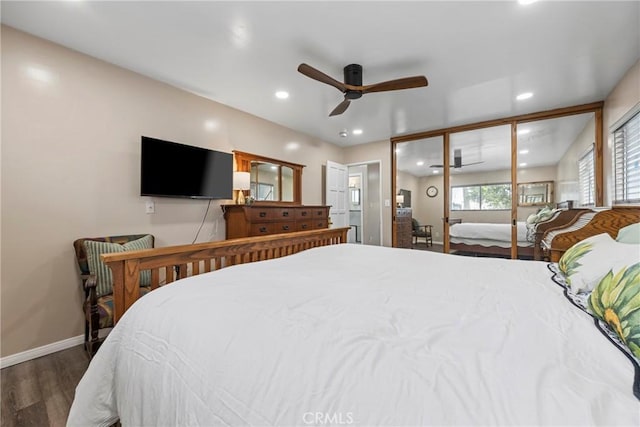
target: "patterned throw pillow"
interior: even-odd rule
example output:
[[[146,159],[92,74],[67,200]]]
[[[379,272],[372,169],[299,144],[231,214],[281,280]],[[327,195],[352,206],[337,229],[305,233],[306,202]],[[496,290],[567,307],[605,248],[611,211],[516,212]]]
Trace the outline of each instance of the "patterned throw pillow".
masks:
[[[607,234],[603,233],[586,239],[576,244],[566,251],[559,261],[558,267],[565,277],[567,283],[574,293],[585,292],[591,292],[607,273],[613,270],[617,271],[621,267],[633,264],[640,259],[640,245],[635,245],[619,243],[614,240]]]
[[[148,235],[139,239],[122,244],[85,240],[84,244],[87,255],[87,259],[91,275],[92,274],[97,276],[97,286],[96,290],[98,297],[104,296],[112,293],[113,280],[111,270],[107,265],[103,263],[100,257],[101,254],[124,252],[145,249],[149,249],[153,247],[153,239],[151,235]],[[151,282],[151,274],[150,270],[145,270],[140,273],[140,282],[141,286],[149,286]]]
[[[640,262],[619,269],[609,271],[592,292],[589,298],[589,310],[597,317],[608,324],[609,326],[636,357],[640,358]]]

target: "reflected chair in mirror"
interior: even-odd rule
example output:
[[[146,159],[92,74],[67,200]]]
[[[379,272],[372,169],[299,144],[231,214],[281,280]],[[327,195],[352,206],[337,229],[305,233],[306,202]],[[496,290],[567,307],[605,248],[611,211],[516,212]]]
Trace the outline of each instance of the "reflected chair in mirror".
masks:
[[[425,245],[428,247],[433,246],[432,235],[432,225],[420,225],[418,221],[414,218],[412,218],[412,230],[413,244],[417,246],[419,238],[424,238]]]
[[[83,303],[82,307],[84,312],[85,326],[84,346],[90,358],[94,356],[104,339],[99,337],[99,330],[113,327],[113,314],[114,310],[113,297],[113,286],[111,270],[103,263],[100,255],[104,253],[111,253],[154,248],[154,236],[147,234],[138,234],[136,235],[127,235],[76,239],[73,244],[78,265],[84,293]],[[151,275],[149,270],[140,273],[141,294],[145,294],[150,290]]]

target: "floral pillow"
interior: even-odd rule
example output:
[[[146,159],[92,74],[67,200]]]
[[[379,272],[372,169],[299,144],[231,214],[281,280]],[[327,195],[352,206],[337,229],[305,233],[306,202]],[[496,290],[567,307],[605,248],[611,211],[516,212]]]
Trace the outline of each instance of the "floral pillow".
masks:
[[[589,310],[592,314],[609,325],[609,326],[636,357],[640,359],[640,261],[621,268],[609,271],[594,289],[588,300]]]
[[[640,245],[620,243],[611,238],[606,232],[586,239],[576,244],[566,251],[559,261],[558,268],[565,277],[566,282],[574,293],[591,292],[602,279],[611,271],[617,271],[621,268],[640,261]]]

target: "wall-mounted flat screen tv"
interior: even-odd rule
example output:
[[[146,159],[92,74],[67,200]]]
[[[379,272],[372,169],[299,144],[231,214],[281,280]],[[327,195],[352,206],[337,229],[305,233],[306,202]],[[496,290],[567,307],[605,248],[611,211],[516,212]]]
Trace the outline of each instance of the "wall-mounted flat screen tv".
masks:
[[[232,154],[182,144],[149,137],[141,136],[141,196],[153,196],[208,199],[232,199],[233,159]]]

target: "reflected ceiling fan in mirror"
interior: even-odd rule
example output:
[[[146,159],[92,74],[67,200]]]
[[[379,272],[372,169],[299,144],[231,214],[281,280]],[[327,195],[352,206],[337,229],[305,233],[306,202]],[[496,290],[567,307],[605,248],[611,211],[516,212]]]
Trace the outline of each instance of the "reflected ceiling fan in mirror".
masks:
[[[357,64],[351,64],[344,67],[344,83],[338,81],[318,70],[302,62],[298,68],[299,72],[308,77],[336,88],[344,94],[344,99],[328,116],[340,115],[346,111],[349,106],[351,101],[359,98],[363,95],[369,93],[400,90],[427,86],[428,82],[426,76],[418,76],[402,78],[369,85],[362,85],[362,66]]]
[[[454,164],[450,165],[451,168],[455,168],[457,169],[466,166],[474,165],[484,163],[484,161],[473,162],[469,163],[462,163],[462,158],[461,149],[455,149],[454,152]],[[442,163],[438,165],[430,165],[431,168],[443,168],[443,167]]]

